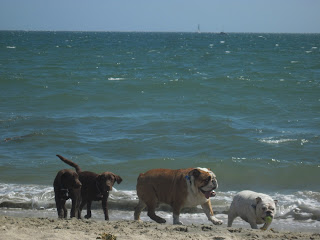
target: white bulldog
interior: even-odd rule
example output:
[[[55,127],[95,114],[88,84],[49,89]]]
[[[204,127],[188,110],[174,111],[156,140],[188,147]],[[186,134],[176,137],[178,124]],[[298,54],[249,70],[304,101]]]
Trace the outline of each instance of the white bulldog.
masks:
[[[242,219],[250,224],[252,229],[258,229],[257,224],[265,224],[261,229],[266,230],[270,225],[276,213],[276,208],[277,200],[273,200],[269,195],[246,190],[238,193],[234,198],[231,204],[228,215],[228,227],[231,227],[233,222],[236,217],[240,216]]]

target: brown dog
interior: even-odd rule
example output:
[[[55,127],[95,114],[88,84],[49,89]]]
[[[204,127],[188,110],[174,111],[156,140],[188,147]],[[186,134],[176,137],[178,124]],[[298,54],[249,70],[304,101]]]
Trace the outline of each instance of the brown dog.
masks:
[[[141,211],[147,206],[148,210],[148,216],[153,220],[159,223],[164,223],[167,221],[154,213],[158,203],[165,203],[170,205],[173,210],[173,224],[183,224],[179,220],[180,210],[185,207],[193,207],[199,205],[201,205],[210,222],[216,225],[221,225],[222,221],[218,220],[214,215],[209,198],[216,195],[214,191],[218,186],[216,178],[213,172],[205,168],[189,168],[187,169],[172,170],[168,169],[156,169],[150,170],[143,174],[140,174],[137,181],[137,194],[139,198],[139,202],[135,210],[134,216],[135,220],[140,220]]]
[[[104,172],[100,175],[92,172],[86,171],[82,172],[79,166],[70,160],[65,158],[60,155],[57,155],[62,161],[71,166],[75,168],[79,176],[80,181],[82,184],[81,192],[81,196],[80,213],[85,205],[87,205],[87,215],[85,215],[85,218],[91,218],[91,207],[92,201],[97,201],[102,200],[102,207],[105,216],[105,220],[109,220],[107,202],[109,194],[109,191],[112,191],[112,187],[116,181],[119,185],[122,181],[121,177],[110,172]]]
[[[67,218],[67,210],[65,205],[66,201],[70,198],[72,199],[72,205],[70,217],[76,217],[80,218],[80,212],[79,210],[81,198],[81,183],[77,173],[69,169],[63,169],[58,172],[53,183],[55,195],[55,200],[59,219],[60,218]]]

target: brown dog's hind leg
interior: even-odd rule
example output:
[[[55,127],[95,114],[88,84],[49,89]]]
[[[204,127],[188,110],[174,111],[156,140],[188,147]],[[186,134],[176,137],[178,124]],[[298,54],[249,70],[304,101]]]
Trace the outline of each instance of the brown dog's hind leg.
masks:
[[[91,213],[91,206],[92,202],[91,201],[87,201],[87,215],[85,215],[85,219],[86,217],[87,219],[91,218],[92,214]]]
[[[78,218],[81,219],[81,213],[83,208],[87,203],[88,202],[84,199],[82,199],[81,202],[79,209],[79,211]]]
[[[64,218],[67,218],[67,209],[65,205],[65,204],[64,202],[63,207]]]
[[[146,204],[142,201],[140,199],[138,204],[135,208],[134,216],[134,220],[140,221],[140,215],[142,211],[146,206]]]

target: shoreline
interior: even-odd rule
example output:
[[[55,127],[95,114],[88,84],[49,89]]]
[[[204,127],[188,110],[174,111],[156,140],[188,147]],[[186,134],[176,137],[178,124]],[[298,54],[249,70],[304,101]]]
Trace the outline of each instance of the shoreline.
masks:
[[[64,239],[68,240],[73,239],[77,239],[81,240],[88,239],[108,239],[102,236],[109,234],[117,239],[129,239],[136,240],[140,239],[144,240],[151,239],[174,239],[178,240],[187,239],[225,239],[223,240],[234,239],[240,240],[249,239],[261,240],[270,239],[276,240],[285,239],[320,239],[320,233],[278,231],[271,229],[265,231],[242,228],[228,228],[225,226],[217,226],[210,224],[176,225],[168,224],[159,224],[152,222],[141,222],[130,220],[108,221],[99,221],[92,219],[65,219],[38,218],[34,217],[16,217],[0,215],[0,239],[8,239],[12,240],[19,239]]]

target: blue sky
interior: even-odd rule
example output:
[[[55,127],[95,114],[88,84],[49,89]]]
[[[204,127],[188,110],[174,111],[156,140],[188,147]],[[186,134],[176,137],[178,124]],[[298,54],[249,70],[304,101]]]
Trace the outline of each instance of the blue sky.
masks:
[[[320,33],[320,0],[0,0],[0,30],[36,30],[109,31],[171,31],[192,32],[196,30],[199,23],[202,32],[251,32]]]

